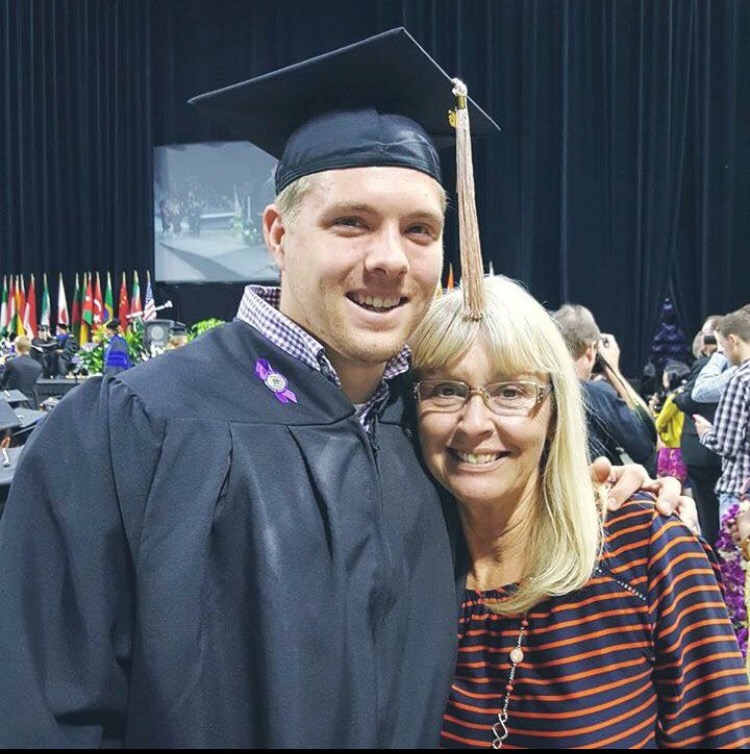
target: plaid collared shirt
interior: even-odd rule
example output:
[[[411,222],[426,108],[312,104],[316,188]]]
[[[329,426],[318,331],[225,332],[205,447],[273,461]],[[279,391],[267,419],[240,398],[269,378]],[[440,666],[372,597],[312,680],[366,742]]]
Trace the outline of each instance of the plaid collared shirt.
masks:
[[[716,485],[716,492],[738,494],[746,480],[750,477],[750,359],[737,367],[728,382],[721,396],[716,412],[712,429],[699,439],[702,444],[721,455],[722,459],[722,473]]]
[[[316,339],[287,317],[278,311],[280,299],[280,287],[246,286],[236,318],[253,327],[273,343],[291,356],[318,371],[340,388],[340,380],[323,347]],[[378,408],[390,393],[389,380],[409,370],[410,349],[405,345],[402,351],[387,362],[382,379],[375,392],[366,403],[356,406],[358,417],[364,428],[368,429]]]

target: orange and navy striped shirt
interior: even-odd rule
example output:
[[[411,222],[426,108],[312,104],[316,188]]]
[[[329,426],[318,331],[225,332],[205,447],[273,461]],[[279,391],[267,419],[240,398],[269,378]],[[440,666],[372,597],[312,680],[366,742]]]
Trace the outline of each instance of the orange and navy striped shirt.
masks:
[[[675,517],[662,517],[650,503],[632,501],[608,517],[604,555],[594,576],[580,591],[541,602],[531,612],[523,646],[524,658],[518,666],[508,708],[508,736],[502,748],[738,748],[750,746],[750,685],[717,579],[718,569],[709,550]],[[485,608],[488,602],[506,599],[510,588],[485,592],[466,591],[459,627],[459,649],[455,678],[444,719],[441,744],[444,748],[489,747],[494,737],[491,730],[501,707],[510,670],[509,654],[519,636],[520,616],[497,616]]]

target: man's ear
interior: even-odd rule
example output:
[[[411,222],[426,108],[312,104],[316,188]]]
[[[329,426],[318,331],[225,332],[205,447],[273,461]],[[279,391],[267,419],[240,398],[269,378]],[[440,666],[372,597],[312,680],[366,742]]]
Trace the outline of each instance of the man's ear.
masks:
[[[284,265],[285,261],[283,243],[285,233],[285,229],[280,212],[275,204],[271,204],[265,208],[262,219],[264,239],[267,247],[280,271],[284,271]]]
[[[588,346],[585,353],[587,361],[589,364],[593,365],[596,360],[597,352],[597,346],[594,344]]]

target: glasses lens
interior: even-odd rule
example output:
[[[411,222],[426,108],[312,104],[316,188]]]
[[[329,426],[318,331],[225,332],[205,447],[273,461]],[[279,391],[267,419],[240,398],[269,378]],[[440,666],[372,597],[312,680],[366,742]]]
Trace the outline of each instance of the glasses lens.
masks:
[[[498,413],[515,414],[525,414],[535,405],[537,398],[537,387],[534,383],[522,382],[506,382],[489,385],[486,389],[490,399],[492,409]]]
[[[425,380],[419,384],[419,394],[420,398],[423,402],[427,402],[436,407],[448,408],[459,407],[464,403],[468,394],[468,386],[464,383],[456,381]]]

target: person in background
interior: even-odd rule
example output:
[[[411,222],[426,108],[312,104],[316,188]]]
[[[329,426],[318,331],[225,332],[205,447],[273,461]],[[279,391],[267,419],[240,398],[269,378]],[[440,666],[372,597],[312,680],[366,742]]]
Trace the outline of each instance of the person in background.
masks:
[[[54,367],[54,351],[56,344],[55,340],[51,337],[49,325],[45,324],[39,324],[37,329],[38,335],[31,340],[31,350],[30,354],[32,358],[40,363],[43,369],[42,373],[42,377],[47,378],[51,377],[55,374]]]
[[[512,280],[494,277],[485,283],[486,309],[481,321],[464,315],[462,292],[456,290],[439,297],[411,339],[420,445],[428,469],[455,499],[468,551],[455,676],[443,723],[442,748],[623,749],[632,748],[745,748],[750,745],[750,682],[724,605],[711,551],[676,518],[659,515],[651,500],[636,498],[607,517],[587,479],[586,425],[579,381],[560,333],[544,308]]]
[[[188,340],[187,325],[176,321],[169,329],[169,338],[165,350],[174,350],[188,344]]]
[[[130,360],[128,348],[126,340],[120,333],[120,322],[117,318],[108,321],[105,326],[107,341],[104,348],[104,354],[103,375],[115,375],[128,369],[133,366]]]
[[[718,330],[721,318],[717,317],[713,319],[714,331],[710,333],[704,333],[704,345],[710,355],[710,359],[704,366],[695,382],[692,392],[692,398],[699,403],[718,403],[725,386],[731,378],[736,368],[727,358],[721,345],[717,340]],[[741,310],[750,313],[750,304],[744,306]]]
[[[43,370],[42,365],[31,357],[31,341],[26,335],[19,335],[14,339],[15,356],[6,358],[5,367],[0,378],[0,388],[7,390],[16,389],[23,393],[29,400],[31,407],[35,409],[38,407],[38,400],[36,384],[38,379],[42,376]]]
[[[741,495],[750,477],[750,310],[741,309],[725,316],[717,326],[719,344],[733,368],[732,374],[724,388],[712,423],[698,413],[693,416],[701,443],[721,456],[722,471],[716,485],[720,509],[720,521],[717,551],[721,559],[723,573],[728,586],[728,604],[738,638],[747,638],[747,615],[745,609],[744,583],[736,577],[735,563],[739,560],[735,545],[728,534],[730,522],[738,513]]]
[[[657,454],[657,476],[672,476],[680,480],[684,485],[687,481],[687,470],[682,460],[680,446],[684,420],[684,414],[675,403],[676,396],[684,387],[684,381],[690,370],[688,366],[681,362],[670,360],[665,366],[662,377],[663,399],[655,418],[655,424],[659,439],[659,446]]]
[[[719,454],[722,460],[722,472],[715,489],[719,494],[720,514],[724,515],[731,505],[738,502],[740,489],[750,476],[750,310],[740,309],[725,316],[718,325],[718,336],[721,347],[733,371],[722,392],[713,422],[708,421],[704,416],[695,413],[694,418],[701,444]]]
[[[80,350],[79,344],[74,334],[70,332],[68,323],[57,323],[56,330],[57,347],[55,351],[57,366],[56,375],[64,377],[71,371],[75,354]]]
[[[719,502],[715,490],[715,486],[721,473],[721,459],[719,455],[700,443],[693,415],[698,413],[704,416],[709,422],[713,420],[718,402],[708,403],[698,403],[693,397],[695,385],[704,368],[717,348],[715,329],[721,318],[718,314],[707,317],[698,336],[699,340],[697,360],[693,364],[684,389],[675,395],[674,402],[684,415],[683,429],[681,434],[680,447],[682,458],[687,470],[688,482],[698,510],[701,533],[710,545],[715,546],[719,531]]]
[[[623,451],[632,461],[643,465],[653,474],[656,466],[656,432],[653,419],[645,402],[629,384],[619,369],[619,347],[613,335],[601,333],[592,313],[582,305],[566,304],[552,314],[561,330],[583,387],[589,436],[589,445],[591,458],[603,455],[616,464],[621,463]],[[591,378],[598,360],[606,379],[596,380]]]

